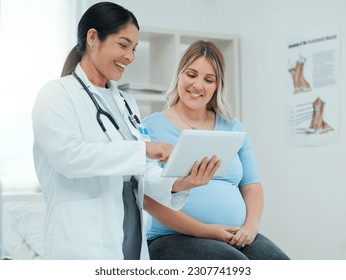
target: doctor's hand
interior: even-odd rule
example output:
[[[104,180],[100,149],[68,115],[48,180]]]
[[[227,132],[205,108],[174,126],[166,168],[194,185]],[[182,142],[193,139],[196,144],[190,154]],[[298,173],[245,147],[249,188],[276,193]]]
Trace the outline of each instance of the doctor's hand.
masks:
[[[173,185],[172,190],[174,192],[176,192],[190,189],[194,187],[199,186],[206,185],[214,175],[217,170],[221,165],[221,161],[214,155],[210,160],[206,157],[199,163],[196,161],[193,165],[191,171],[189,175],[185,177],[177,179]]]
[[[146,155],[147,157],[152,159],[156,159],[163,163],[167,161],[169,157],[173,150],[173,146],[168,143],[164,142],[145,142],[146,148]]]

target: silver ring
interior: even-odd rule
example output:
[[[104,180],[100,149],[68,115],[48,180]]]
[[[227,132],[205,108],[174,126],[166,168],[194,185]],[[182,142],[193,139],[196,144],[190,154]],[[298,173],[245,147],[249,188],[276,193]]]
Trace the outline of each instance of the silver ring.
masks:
[[[242,244],[243,249],[245,246],[245,244]]]

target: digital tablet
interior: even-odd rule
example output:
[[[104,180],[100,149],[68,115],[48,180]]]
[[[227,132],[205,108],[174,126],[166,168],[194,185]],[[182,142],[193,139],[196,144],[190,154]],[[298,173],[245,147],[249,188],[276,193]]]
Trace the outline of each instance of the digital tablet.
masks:
[[[186,176],[190,173],[192,166],[195,161],[201,162],[205,156],[210,159],[214,154],[222,161],[221,165],[213,177],[220,177],[225,175],[230,167],[235,156],[239,150],[246,134],[245,132],[197,130],[183,130],[162,172],[162,177],[182,177]]]

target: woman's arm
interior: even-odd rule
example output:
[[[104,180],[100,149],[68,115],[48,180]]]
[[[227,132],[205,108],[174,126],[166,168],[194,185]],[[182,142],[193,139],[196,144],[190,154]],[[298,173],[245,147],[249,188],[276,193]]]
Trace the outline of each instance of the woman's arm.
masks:
[[[244,225],[240,228],[229,243],[234,246],[240,248],[245,246],[251,244],[256,237],[263,209],[263,191],[261,183],[257,182],[259,183],[254,183],[246,185],[240,187],[240,190],[246,205],[246,209],[247,213]]]
[[[205,238],[216,239],[228,243],[234,235],[238,228],[223,225],[209,224],[205,224],[180,211],[175,211],[160,204],[154,200],[147,196],[145,196],[144,201],[144,209],[162,224],[167,227],[180,233],[196,237]]]

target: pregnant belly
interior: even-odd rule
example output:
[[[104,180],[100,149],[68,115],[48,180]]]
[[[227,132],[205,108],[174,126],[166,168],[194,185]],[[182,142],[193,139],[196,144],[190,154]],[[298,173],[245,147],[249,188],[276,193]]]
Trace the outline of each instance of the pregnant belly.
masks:
[[[246,206],[238,187],[224,181],[212,181],[208,185],[191,189],[189,198],[182,211],[199,220],[205,223],[212,224],[221,224],[239,227],[243,225],[246,215]]]

